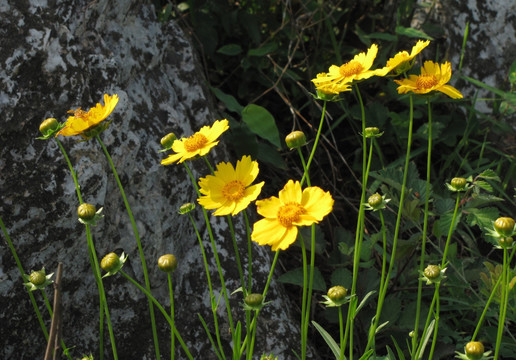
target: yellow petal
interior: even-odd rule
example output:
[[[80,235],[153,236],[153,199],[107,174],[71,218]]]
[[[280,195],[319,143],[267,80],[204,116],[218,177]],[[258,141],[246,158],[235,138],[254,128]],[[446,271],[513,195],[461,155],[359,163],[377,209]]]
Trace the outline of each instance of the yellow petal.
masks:
[[[301,201],[302,195],[301,186],[299,182],[299,181],[294,182],[293,180],[289,180],[282,190],[280,190],[279,194],[279,198],[282,203],[285,204],[289,202],[293,202],[300,203]]]
[[[273,196],[267,199],[261,200],[256,201],[257,210],[258,214],[266,218],[268,218],[272,219],[277,217],[277,214],[279,209],[282,204],[279,198]]]

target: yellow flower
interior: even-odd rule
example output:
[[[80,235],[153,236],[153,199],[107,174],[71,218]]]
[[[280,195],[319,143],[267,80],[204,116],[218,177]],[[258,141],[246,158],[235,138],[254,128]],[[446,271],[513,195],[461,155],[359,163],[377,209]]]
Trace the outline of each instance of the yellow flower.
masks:
[[[397,89],[400,94],[411,91],[417,94],[426,94],[432,91],[439,91],[455,99],[459,99],[463,97],[461,93],[456,88],[445,84],[451,79],[451,63],[446,62],[440,66],[440,65],[431,61],[425,61],[424,65],[421,69],[421,75],[410,75],[408,79],[394,80],[397,84],[401,85]]]
[[[258,197],[265,182],[251,185],[258,175],[259,170],[257,161],[252,161],[250,156],[243,156],[241,160],[237,161],[235,169],[232,164],[223,162],[218,164],[214,175],[209,175],[199,181],[201,196],[198,201],[205,209],[217,209],[213,214],[217,216],[228,215],[228,214],[235,215],[246,208],[253,201]]]
[[[410,61],[426,47],[430,44],[429,40],[425,41],[419,40],[416,44],[412,49],[410,54],[406,51],[399,52],[393,57],[388,60],[385,67],[376,70],[376,76],[384,76],[393,70],[397,68],[402,68],[402,65]]]
[[[187,138],[183,138],[173,141],[172,149],[175,153],[162,160],[160,164],[165,165],[172,164],[176,162],[181,163],[186,160],[193,158],[196,156],[205,156],[213,147],[217,145],[219,141],[217,141],[218,137],[229,128],[227,119],[215,121],[212,126],[203,126],[198,132]]]
[[[256,201],[257,208],[257,212],[265,218],[254,223],[253,231],[251,236],[252,240],[261,245],[271,245],[273,251],[277,251],[278,249],[285,250],[296,240],[298,232],[298,226],[309,226],[320,221],[332,211],[334,201],[329,192],[325,192],[318,187],[309,187],[302,190],[299,181],[289,180],[285,186],[279,193],[279,197],[271,197],[267,199]]]
[[[97,103],[95,107],[86,112],[79,108],[75,110],[69,110],[68,113],[75,114],[68,118],[63,129],[60,130],[56,135],[70,136],[75,135],[81,135],[86,138],[90,138],[84,132],[90,130],[108,117],[114,109],[119,100],[117,94],[110,96],[104,93],[104,105]]]
[[[366,51],[356,55],[352,60],[340,66],[332,65],[329,69],[328,73],[319,73],[316,78],[312,80],[318,90],[326,94],[337,94],[346,91],[351,91],[350,86],[353,81],[357,81],[369,78],[370,77],[376,75],[375,71],[370,70],[378,51],[378,46],[374,44]]]

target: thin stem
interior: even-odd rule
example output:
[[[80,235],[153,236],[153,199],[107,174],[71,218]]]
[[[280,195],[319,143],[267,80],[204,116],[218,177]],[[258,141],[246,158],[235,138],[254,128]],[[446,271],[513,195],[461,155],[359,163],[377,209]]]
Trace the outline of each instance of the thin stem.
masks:
[[[128,201],[123,187],[111,157],[107,149],[98,134],[95,137],[104,152],[112,171],[118,186],[125,205],[128,216],[129,216],[138,248],[143,271],[146,289],[150,292],[150,284],[143,248],[140,239],[139,233]],[[157,330],[153,306],[150,300],[148,304],[153,336],[156,358],[160,360],[159,342],[157,334]]]
[[[242,288],[243,294],[244,292],[244,298],[247,294],[247,290],[245,284],[243,270],[240,257],[236,238],[233,224],[231,215],[227,215],[227,219],[230,230],[231,237],[235,255],[236,262]]]
[[[433,356],[436,344],[437,339],[438,329],[440,314],[440,298],[439,294],[440,284],[438,283],[436,284],[435,285],[435,309],[436,307],[434,318],[435,318],[434,329],[433,337],[429,356],[429,359],[433,359]]]
[[[172,322],[171,326],[175,328],[174,315],[174,301],[173,290],[171,274],[170,271],[167,275],[169,288],[170,308],[170,317]],[[171,360],[174,360],[175,356],[175,338],[173,330],[171,330]]]
[[[302,186],[305,180],[305,178],[308,174],[309,169],[315,153],[320,137],[322,129],[322,126],[324,122],[327,101],[325,100],[323,104],[323,107],[320,121],[313,147],[308,160],[304,174],[300,182],[301,186]]]
[[[84,203],[83,202],[79,184],[77,178],[77,176],[74,170],[66,151],[63,146],[61,142],[56,137],[55,139],[65,159],[71,173],[74,182],[77,195],[80,204]]]
[[[509,290],[509,279],[508,272],[510,268],[510,264],[508,260],[508,253],[507,248],[503,247],[503,257],[502,282],[502,292],[500,302],[500,310],[499,314],[497,334],[495,350],[494,356],[494,360],[497,360],[499,356],[500,347],[502,339],[506,316]]]
[[[305,323],[306,319],[305,314],[307,310],[307,291],[308,275],[307,273],[308,267],[307,263],[306,250],[303,237],[300,235],[302,253],[303,271],[303,287],[302,298],[301,321],[301,359],[304,360],[306,357],[306,349],[307,335],[304,330],[305,328]]]
[[[246,228],[246,232],[248,247],[248,292],[252,292],[252,249],[251,230],[250,225],[248,217],[246,210],[243,211],[245,222]]]
[[[189,359],[193,360],[193,358],[182,338],[177,329],[174,325],[174,323],[172,319],[167,312],[161,305],[153,296],[153,295],[137,282],[122,270],[118,271],[128,280],[147,296],[148,300],[153,302],[156,307],[162,314],[170,325],[174,333],[181,345],[185,353]]]
[[[339,317],[339,326],[340,342],[339,340],[340,347],[340,351],[339,360],[343,360],[345,358],[344,354],[345,350],[344,343],[344,328],[342,312],[342,306],[340,306],[338,307]]]

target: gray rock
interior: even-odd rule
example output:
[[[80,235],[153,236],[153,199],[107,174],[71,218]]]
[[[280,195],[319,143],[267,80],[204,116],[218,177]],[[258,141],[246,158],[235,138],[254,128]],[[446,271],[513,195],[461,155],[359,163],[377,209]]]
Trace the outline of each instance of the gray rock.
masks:
[[[156,259],[164,253],[175,253],[180,265],[174,274],[177,327],[197,360],[216,358],[196,314],[202,314],[211,327],[208,290],[198,241],[187,217],[175,213],[181,204],[195,201],[194,191],[182,166],[160,166],[159,139],[168,132],[187,135],[216,120],[198,64],[186,36],[174,22],[159,24],[149,1],[111,0],[0,0],[0,65],[0,112],[2,116],[0,131],[0,213],[26,272],[44,267],[51,273],[63,261],[63,338],[75,358],[91,352],[98,358],[98,294],[89,263],[84,226],[76,220],[77,199],[71,175],[55,140],[37,140],[39,123],[49,116],[65,121],[68,109],[89,108],[100,102],[104,93],[119,95],[120,100],[111,117],[112,124],[101,136],[110,152],[133,210],[149,268],[153,294],[166,306],[168,292],[165,275],[157,270]],[[77,173],[85,201],[104,207],[105,216],[92,231],[99,259],[112,250],[130,255],[124,270],[143,284],[143,275],[133,231],[117,186],[101,149],[95,141],[78,142],[78,137],[60,138]],[[46,343],[13,258],[4,241],[0,258],[0,359],[42,359]],[[146,297],[120,276],[104,279],[120,359],[153,359],[154,354]],[[261,314],[255,353],[272,352],[284,359],[293,358],[291,349],[297,349],[299,336],[298,319],[291,320],[291,308],[282,288],[273,279],[269,299],[274,300]],[[233,290],[240,287],[225,219],[214,219],[214,226],[228,289]],[[256,291],[262,291],[271,261],[270,249],[254,246]],[[168,323],[157,313],[162,356],[168,356],[169,336]],[[236,293],[231,299],[236,319],[242,320],[241,295]],[[220,292],[212,252],[208,250],[214,288]],[[197,177],[208,172],[201,160],[190,163]],[[198,207],[194,216],[209,248],[201,213]],[[219,160],[227,160],[223,142],[211,153]],[[222,329],[228,329],[222,301],[218,313]],[[41,295],[38,291],[35,296],[49,326]],[[105,354],[110,359],[110,347],[106,329]],[[229,348],[230,334],[223,330],[224,341]],[[51,301],[53,291],[46,291]]]

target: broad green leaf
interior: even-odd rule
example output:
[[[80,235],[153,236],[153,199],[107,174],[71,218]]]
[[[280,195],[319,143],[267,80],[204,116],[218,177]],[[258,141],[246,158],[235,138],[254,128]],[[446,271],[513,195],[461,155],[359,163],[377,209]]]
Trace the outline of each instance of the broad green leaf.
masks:
[[[213,93],[220,101],[224,103],[224,104],[228,110],[236,113],[241,114],[243,110],[243,106],[239,104],[235,97],[232,96],[223,92],[219,89],[212,87],[210,87],[210,89]]]
[[[273,52],[278,48],[278,44],[275,42],[269,42],[258,48],[254,49],[250,49],[247,54],[249,56],[256,56],[261,57]]]
[[[350,288],[350,286],[352,282],[352,274],[350,270],[346,268],[339,268],[334,271],[333,272],[330,277],[331,284],[332,286],[336,286],[338,285],[343,286],[346,288]]]
[[[510,68],[509,75],[509,81],[512,83],[510,84],[516,85],[516,59],[512,64]]]
[[[500,181],[500,179],[496,172],[490,169],[488,169],[479,174],[478,177],[486,179],[491,179],[496,181]]]
[[[311,322],[318,331],[325,341],[333,353],[336,359],[339,359],[340,355],[340,348],[339,346],[328,332],[320,325],[317,322],[313,321]],[[344,359],[346,359],[345,356]]]
[[[467,221],[471,227],[477,225],[482,229],[492,229],[492,224],[499,216],[499,210],[494,207],[487,207],[479,209],[475,208],[468,209]]]
[[[447,236],[451,226],[452,226],[453,212],[447,212],[442,215],[438,221],[435,229],[434,229],[436,233],[434,234],[437,236]],[[459,212],[456,217],[452,232],[453,233],[461,219],[461,213]]]
[[[274,166],[279,169],[286,170],[287,166],[283,158],[277,149],[266,143],[257,143],[258,149],[257,159],[264,162],[268,163]]]
[[[281,144],[279,134],[273,115],[263,107],[251,103],[242,110],[242,119],[248,126],[251,131],[257,135],[270,142],[278,148],[281,148]]]
[[[279,282],[286,283],[301,286],[303,286],[303,267],[299,267],[282,274],[278,279]],[[314,271],[313,289],[320,291],[326,291],[327,290],[325,282],[323,277],[319,269],[315,266]]]
[[[218,53],[225,55],[234,56],[239,54],[242,53],[243,50],[241,46],[237,44],[227,44],[218,49],[217,52]]]
[[[408,28],[401,26],[397,26],[395,30],[395,32],[399,35],[407,36],[408,37],[421,39],[434,40],[433,38],[422,31],[412,28]]]
[[[479,187],[489,192],[491,192],[493,191],[493,187],[487,182],[485,181],[481,181],[481,180],[479,181],[475,181],[474,184]]]
[[[397,40],[397,36],[392,34],[386,33],[382,33],[376,32],[364,36],[373,39],[378,39],[387,41],[391,41],[393,42]]]

